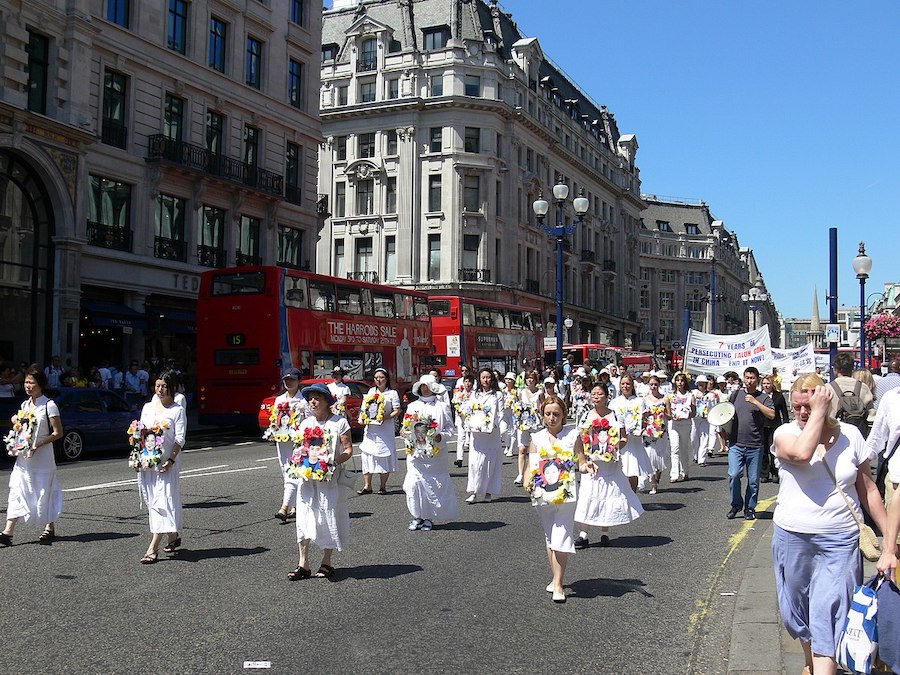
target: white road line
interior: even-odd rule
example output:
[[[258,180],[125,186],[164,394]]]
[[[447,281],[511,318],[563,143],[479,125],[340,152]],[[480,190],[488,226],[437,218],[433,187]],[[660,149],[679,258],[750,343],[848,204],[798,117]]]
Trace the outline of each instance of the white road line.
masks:
[[[200,477],[231,473],[239,472],[243,472],[268,468],[266,467],[258,466],[256,467],[248,467],[240,469],[236,469],[220,471],[216,471],[207,473],[197,473],[186,476],[182,475],[182,478]]]
[[[241,442],[233,444],[236,446],[245,446],[250,445],[255,443],[255,441],[245,441],[247,442]]]
[[[270,457],[266,458],[263,458],[254,460],[257,462],[265,462],[270,461],[277,460],[281,459],[278,457]]]
[[[225,468],[230,466],[226,464],[224,465],[215,465],[211,466],[187,469],[181,471],[181,475],[183,476],[188,473],[193,473],[215,469]]]
[[[188,450],[183,450],[183,452],[188,453],[211,450],[213,449],[212,446],[208,446],[210,447],[197,448]]]
[[[62,493],[84,491],[114,487],[129,485],[133,485],[137,483],[137,479],[129,479],[85,486],[75,488],[63,489]],[[188,477],[193,473],[215,469],[225,468],[230,465],[216,465],[214,466],[197,468],[193,469],[189,469],[181,472],[182,477]]]

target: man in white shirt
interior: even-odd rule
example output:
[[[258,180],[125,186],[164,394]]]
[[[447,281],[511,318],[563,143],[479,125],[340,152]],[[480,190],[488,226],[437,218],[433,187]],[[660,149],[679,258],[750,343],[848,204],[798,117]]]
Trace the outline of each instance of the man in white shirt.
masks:
[[[615,392],[619,391],[621,377],[620,377],[618,369],[615,364],[609,364],[607,367],[610,377],[610,383]],[[611,390],[610,395],[610,400],[616,396]]]
[[[44,369],[45,374],[48,380],[48,387],[54,389],[59,388],[62,384],[62,377],[64,373],[64,369],[61,367],[60,358],[57,354],[51,357],[51,364]]]
[[[459,367],[459,376],[452,388],[454,392],[463,389],[463,380],[465,375],[469,373],[469,367],[465,364],[461,363]]]
[[[125,375],[125,395],[127,400],[131,403],[143,403],[147,395],[147,384],[149,377],[145,371],[139,370],[138,361],[132,361],[129,369]]]
[[[877,412],[881,400],[887,392],[900,387],[900,357],[893,357],[888,365],[888,373],[876,382],[876,386],[874,406]]]
[[[885,478],[885,503],[889,505],[894,491],[900,482],[900,452],[893,450],[900,440],[900,388],[896,388],[887,392],[882,399],[866,443],[871,452],[879,459],[879,467],[888,455],[887,474]]]

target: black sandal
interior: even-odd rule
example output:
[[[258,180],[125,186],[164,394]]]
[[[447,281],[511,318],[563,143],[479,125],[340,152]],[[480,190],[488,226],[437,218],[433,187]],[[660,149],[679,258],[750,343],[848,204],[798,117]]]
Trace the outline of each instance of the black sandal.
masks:
[[[377,494],[380,495],[386,495],[388,494],[386,489],[384,488],[382,488],[378,490]]]
[[[12,546],[12,535],[0,532],[0,545],[5,546]]]
[[[39,542],[44,543],[48,543],[55,538],[55,529],[46,528],[39,537]]]
[[[335,571],[334,567],[328,565],[322,564],[318,570],[315,575],[316,578],[329,578],[333,575]]]
[[[357,495],[365,495],[372,494],[372,491],[373,492],[371,488],[363,488],[359,490],[357,490]]]
[[[179,535],[176,539],[168,543],[163,549],[164,552],[169,554],[174,553],[177,548],[181,546],[182,540]]]
[[[311,570],[307,568],[303,568],[302,566],[298,566],[296,569],[288,573],[288,579],[292,581],[307,579],[312,576]]]
[[[143,556],[140,560],[140,564],[144,564],[144,565],[157,563],[158,559],[158,553],[154,552],[153,554],[148,553]]]
[[[288,512],[286,509],[282,508],[275,514],[275,518],[280,520],[283,523],[287,521],[288,517]]]

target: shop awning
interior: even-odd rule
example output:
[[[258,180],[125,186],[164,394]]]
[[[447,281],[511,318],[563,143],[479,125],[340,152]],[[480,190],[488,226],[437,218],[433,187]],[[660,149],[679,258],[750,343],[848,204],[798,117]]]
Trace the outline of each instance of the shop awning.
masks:
[[[126,327],[134,329],[147,329],[146,317],[141,313],[125,305],[87,300],[83,300],[81,304],[83,314],[87,315],[92,325],[98,327],[106,326],[117,327]]]
[[[196,334],[196,312],[192,310],[157,306],[147,306],[147,315],[152,326],[159,319],[162,330],[177,334],[187,334],[191,335]]]

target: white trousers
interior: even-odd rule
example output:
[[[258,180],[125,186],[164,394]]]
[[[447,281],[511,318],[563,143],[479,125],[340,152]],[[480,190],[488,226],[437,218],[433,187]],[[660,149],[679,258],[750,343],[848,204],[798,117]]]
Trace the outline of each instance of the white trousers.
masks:
[[[710,438],[711,428],[709,422],[706,418],[693,418],[693,424],[692,443],[694,460],[699,464],[705,464],[707,459],[710,448]]]
[[[691,419],[686,420],[670,420],[668,425],[671,455],[670,480],[678,480],[687,476],[691,457]]]

